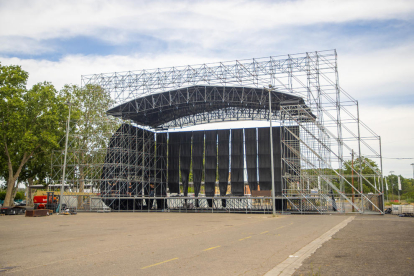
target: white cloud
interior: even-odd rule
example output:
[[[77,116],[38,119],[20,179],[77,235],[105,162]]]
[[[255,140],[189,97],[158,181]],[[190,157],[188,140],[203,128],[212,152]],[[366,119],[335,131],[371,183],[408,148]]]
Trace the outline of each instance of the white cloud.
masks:
[[[353,94],[359,96],[356,98],[362,98],[368,103],[369,99],[376,100],[381,97],[402,96],[412,94],[412,89],[414,82],[412,67],[414,63],[414,55],[413,50],[414,44],[411,43],[393,48],[375,50],[368,52],[349,52],[342,55],[339,52],[339,65],[340,83],[343,88]]]
[[[89,56],[75,55],[66,56],[58,61],[12,58],[0,57],[1,65],[21,65],[23,69],[29,72],[28,87],[36,83],[45,81],[49,81],[53,83],[58,90],[66,84],[80,84],[82,75],[128,71],[146,69],[161,68],[173,66],[178,66],[192,64],[198,64],[211,62],[219,60],[208,59],[198,56],[192,56],[188,54],[162,54],[155,56],[150,55],[144,56],[139,55],[129,56],[97,56],[93,55]]]
[[[412,178],[412,168],[409,164],[414,163],[414,159],[397,160],[388,158],[414,158],[414,130],[412,122],[412,118],[414,118],[414,104],[412,105],[401,105],[392,107],[378,106],[361,106],[360,111],[360,118],[365,123],[379,135],[381,136],[383,161],[383,165],[384,175],[388,175],[390,171],[395,171],[396,174],[400,174],[406,177]]]
[[[356,99],[361,99],[361,119],[382,137],[384,157],[411,157],[406,155],[414,152],[414,141],[403,137],[414,137],[412,128],[413,106],[386,107],[377,104],[367,105],[371,102],[377,103],[378,98],[391,95],[402,97],[412,93],[410,88],[414,86],[411,67],[414,63],[413,42],[404,42],[403,38],[388,48],[383,45],[367,52],[365,44],[376,44],[364,35],[356,39],[357,34],[331,33],[327,30],[318,27],[357,21],[400,20],[413,21],[414,1],[405,0],[328,1],[316,0],[282,1],[125,1],[116,0],[96,1],[74,0],[70,1],[14,1],[0,2],[0,53],[29,54],[34,55],[56,51],[53,46],[43,43],[49,39],[62,39],[83,36],[104,40],[114,45],[123,45],[127,42],[136,41],[137,36],[154,37],[167,42],[168,48],[159,55],[150,49],[145,55],[136,53],[129,55],[67,55],[56,61],[7,57],[0,57],[1,65],[18,64],[30,73],[29,86],[45,80],[50,81],[59,89],[66,83],[80,84],[81,75],[109,72],[148,69],[265,56],[334,48],[338,48],[340,85]],[[384,172],[392,170],[407,177],[412,177],[410,161],[399,161],[384,158]],[[170,45],[179,42],[175,48]]]
[[[0,26],[6,26],[0,29],[0,36],[14,36],[18,35],[35,39],[46,39],[77,36],[81,35],[90,36],[110,41],[114,43],[122,43],[131,38],[128,34],[139,33],[166,39],[178,39],[190,42],[194,37],[188,37],[188,33],[195,35],[199,34],[199,29],[207,33],[211,31],[212,36],[206,37],[200,34],[199,39],[203,39],[205,43],[236,34],[245,35],[252,34],[259,29],[278,28],[284,28],[288,26],[299,26],[323,23],[339,23],[358,20],[379,20],[396,19],[400,20],[411,19],[414,8],[414,1],[404,0],[335,1],[313,0],[291,1],[253,1],[121,1],[117,0],[97,1],[54,1],[41,0],[37,1],[9,1],[1,3],[0,20]]]
[[[17,37],[11,36],[9,37],[1,37],[0,49],[0,53],[24,54],[33,54],[31,53],[39,54],[50,53],[55,51],[50,45],[46,45],[40,41],[24,37]]]

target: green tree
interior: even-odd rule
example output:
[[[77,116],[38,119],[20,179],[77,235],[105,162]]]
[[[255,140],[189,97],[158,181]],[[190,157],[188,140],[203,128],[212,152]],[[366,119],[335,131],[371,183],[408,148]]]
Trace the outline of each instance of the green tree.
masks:
[[[362,179],[363,193],[367,193],[371,192],[376,193],[375,188],[370,185],[367,180],[374,186],[374,179],[373,175],[375,174],[371,167],[378,170],[378,166],[375,161],[368,158],[363,157],[361,158],[371,165],[369,166],[364,162],[360,162],[359,159],[354,160],[353,168],[356,172],[360,173],[360,167],[362,164],[361,172],[365,179]],[[346,161],[344,164],[344,175],[352,175],[352,166],[351,161]],[[360,185],[359,181],[358,174],[354,172],[354,186],[360,191]],[[351,193],[352,187],[349,185],[345,185],[345,193]],[[348,182],[352,184],[352,178],[347,177]],[[378,178],[375,179],[377,185],[377,189],[379,189]]]
[[[93,85],[89,84],[82,87],[75,85],[65,85],[60,92],[62,96],[72,103],[72,111],[78,112],[79,116],[76,121],[73,131],[74,136],[71,140],[71,150],[76,151],[75,157],[78,164],[77,175],[79,182],[79,192],[84,192],[85,182],[86,178],[95,179],[100,176],[89,175],[95,171],[89,169],[89,167],[104,162],[104,157],[98,149],[106,148],[110,137],[108,134],[112,134],[119,128],[120,124],[115,118],[106,116],[106,112],[113,103],[109,93],[98,85]]]
[[[402,200],[403,199],[410,198],[410,199],[414,198],[414,179],[409,179],[402,176],[400,176],[392,174],[385,177],[387,178],[388,188],[388,193],[390,196],[390,199],[396,199],[399,192]],[[400,177],[401,185],[402,190],[398,192],[398,177]]]
[[[68,113],[68,108],[64,103],[64,98],[58,95],[52,84],[47,82],[35,84],[29,91],[26,86],[28,75],[20,66],[0,66],[0,147],[1,151],[0,156],[0,168],[3,176],[7,182],[7,188],[4,206],[11,206],[13,191],[21,174],[28,166],[28,162],[41,155],[52,150],[60,147],[59,141],[64,134],[65,126],[65,119]]]

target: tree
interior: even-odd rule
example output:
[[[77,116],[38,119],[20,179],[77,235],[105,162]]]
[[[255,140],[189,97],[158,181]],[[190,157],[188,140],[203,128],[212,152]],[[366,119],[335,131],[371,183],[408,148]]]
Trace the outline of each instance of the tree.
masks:
[[[59,142],[65,131],[65,119],[68,114],[68,108],[64,102],[64,98],[58,95],[54,87],[51,83],[45,82],[36,84],[28,91],[26,87],[28,73],[22,70],[20,66],[0,66],[0,150],[0,168],[3,168],[2,173],[7,182],[7,188],[4,206],[10,206],[12,202],[12,193],[16,186],[17,181],[28,162],[41,155],[54,149],[61,148]]]
[[[407,179],[400,175],[400,176],[392,174],[385,177],[387,178],[388,188],[389,188],[388,193],[390,195],[398,195],[398,193],[400,193],[401,199],[412,198],[414,198],[414,179]],[[400,192],[398,189],[398,177],[400,177],[401,185],[402,190]],[[390,198],[395,199],[395,196],[390,196]]]
[[[378,165],[372,160],[368,158],[362,157],[361,158],[371,165],[369,166],[364,162],[362,162],[362,166],[361,171],[362,175],[373,185],[374,185],[374,177],[371,176],[375,174],[371,167],[378,170]],[[355,159],[353,165],[354,171],[354,185],[356,189],[360,190],[360,186],[358,174],[356,172],[360,173],[360,163],[359,159]],[[363,193],[367,193],[371,192],[376,193],[375,188],[370,185],[365,179],[362,179]],[[352,166],[351,161],[346,161],[344,164],[344,175],[352,175]],[[352,189],[350,185],[345,185],[345,193],[351,193],[351,189]],[[352,183],[352,179],[347,176],[348,183]],[[375,180],[378,184],[379,179],[377,177]],[[380,190],[379,183],[376,188]],[[369,177],[366,175],[370,175]]]
[[[89,166],[93,166],[96,163],[104,163],[103,156],[99,156],[99,149],[106,148],[109,141],[108,133],[113,134],[120,125],[116,119],[106,115],[106,112],[113,103],[109,93],[98,85],[92,85],[88,84],[81,88],[76,85],[65,85],[60,92],[63,97],[72,103],[72,111],[78,112],[79,116],[74,127],[73,133],[76,138],[72,137],[70,145],[72,150],[76,152],[75,157],[78,164],[77,175],[79,182],[79,193],[84,192],[85,182],[86,179],[96,179],[96,176],[88,175],[89,171]],[[78,204],[82,203],[78,198]]]
[[[46,187],[46,179],[51,177],[51,169],[50,165],[51,157],[51,151],[49,150],[40,153],[35,156],[29,160],[22,170],[18,180],[20,182],[26,182],[27,188],[27,194],[26,201],[28,206],[33,204],[32,199],[32,192],[31,187],[34,183],[38,184],[42,184]],[[64,147],[62,141],[60,147]]]

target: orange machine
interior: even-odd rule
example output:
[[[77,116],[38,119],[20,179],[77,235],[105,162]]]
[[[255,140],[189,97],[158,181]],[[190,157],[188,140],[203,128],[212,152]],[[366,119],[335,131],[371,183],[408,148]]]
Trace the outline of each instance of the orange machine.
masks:
[[[58,205],[59,201],[59,196],[55,196],[54,193],[55,192],[47,192],[47,195],[35,196],[33,200],[34,205],[34,209],[50,209],[55,211]]]

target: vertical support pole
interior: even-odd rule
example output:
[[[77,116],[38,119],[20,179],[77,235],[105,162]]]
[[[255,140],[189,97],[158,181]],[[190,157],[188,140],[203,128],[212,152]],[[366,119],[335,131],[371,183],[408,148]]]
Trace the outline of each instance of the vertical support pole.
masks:
[[[337,54],[336,50],[334,50],[335,56],[335,78],[336,100],[337,120],[337,124],[338,146],[338,165],[340,173],[343,176],[344,171],[343,170],[343,153],[342,132],[341,110],[340,88],[339,83],[338,67],[337,60]],[[340,179],[340,192],[345,193],[344,181],[342,176]],[[344,202],[342,208],[344,211]]]
[[[272,204],[273,216],[277,215],[276,214],[275,205],[275,192],[274,173],[274,159],[273,152],[274,154],[273,147],[272,128],[272,118],[271,99],[271,93],[272,89],[270,86],[268,90],[269,92],[269,112],[270,130],[270,134],[271,158],[271,168],[272,188]]]
[[[361,212],[364,212],[363,190],[362,175],[362,164],[361,145],[361,137],[360,128],[359,109],[359,103],[357,100],[357,117],[358,135],[358,147],[359,165],[360,165],[359,170],[359,181],[360,185],[361,201]]]
[[[383,213],[384,215],[385,208],[385,204],[384,200],[385,200],[384,196],[384,192],[383,175],[383,170],[382,153],[382,145],[381,138],[379,135],[379,142],[380,160],[380,165],[381,169],[380,176],[381,181],[382,201],[382,207]]]
[[[352,159],[351,163],[352,162],[351,166],[352,166],[351,174],[352,180],[352,202],[353,204],[355,199],[354,182],[354,152],[352,148]],[[353,205],[352,207],[352,212],[356,211],[355,210],[355,208]]]
[[[146,182],[145,181],[145,130],[142,130],[142,152],[141,173],[142,185],[141,183],[142,196],[146,195],[145,194]],[[150,203],[149,205],[149,200],[146,200],[148,211],[149,213],[149,209]],[[150,192],[149,189],[148,192]],[[143,205],[143,200],[142,203]]]
[[[62,182],[60,194],[59,205],[59,212],[62,213],[63,213],[62,209],[62,205],[64,193],[65,180],[66,174],[65,176],[66,170],[67,152],[68,143],[68,139],[70,124],[70,120],[71,104],[70,102],[66,103],[69,105],[69,111],[67,124],[66,129],[65,147],[64,158],[63,172],[62,177]]]

